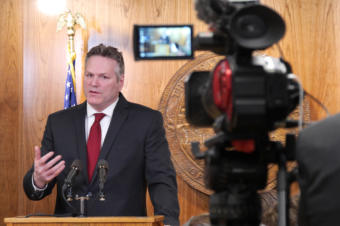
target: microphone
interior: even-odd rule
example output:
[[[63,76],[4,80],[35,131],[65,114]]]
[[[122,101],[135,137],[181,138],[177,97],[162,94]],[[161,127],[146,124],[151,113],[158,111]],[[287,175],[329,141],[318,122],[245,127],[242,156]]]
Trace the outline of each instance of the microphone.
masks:
[[[73,161],[70,168],[71,168],[64,181],[64,183],[62,187],[62,197],[67,205],[72,209],[72,215],[74,216],[78,215],[77,212],[77,210],[68,202],[72,201],[72,183],[75,177],[79,172],[81,169],[81,161],[76,159],[76,160]],[[65,192],[68,188],[68,193],[67,197],[68,197],[66,200],[65,193]]]
[[[69,172],[64,181],[64,183],[63,187],[71,187],[72,185],[72,183],[75,177],[79,172],[81,169],[81,161],[76,159],[76,161],[75,159],[71,165],[71,168]]]
[[[105,160],[103,159],[98,161],[99,180],[99,197],[100,201],[104,201],[105,199],[104,192],[103,194],[104,184],[106,180],[107,172],[109,167],[108,166],[108,162]]]

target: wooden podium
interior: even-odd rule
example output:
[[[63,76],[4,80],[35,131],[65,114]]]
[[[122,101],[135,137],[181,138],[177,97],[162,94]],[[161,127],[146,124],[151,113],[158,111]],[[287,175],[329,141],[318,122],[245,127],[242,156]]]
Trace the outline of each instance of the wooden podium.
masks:
[[[54,226],[75,226],[79,225],[84,226],[141,226],[163,226],[163,222],[164,216],[152,216],[148,217],[31,217],[27,218],[25,217],[21,217],[5,218],[4,221],[7,226],[41,226],[45,225]]]

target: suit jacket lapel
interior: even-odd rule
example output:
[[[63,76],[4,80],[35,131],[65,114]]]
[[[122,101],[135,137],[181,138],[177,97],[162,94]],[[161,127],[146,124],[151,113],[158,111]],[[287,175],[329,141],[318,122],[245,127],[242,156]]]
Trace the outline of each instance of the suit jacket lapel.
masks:
[[[117,104],[114,111],[104,142],[100,153],[98,161],[101,159],[106,159],[106,157],[110,151],[115,151],[110,147],[112,147],[119,131],[121,127],[124,123],[127,118],[128,112],[128,103],[127,101],[122,94],[120,94],[118,103]],[[93,181],[97,174],[97,170],[95,170],[92,181]]]
[[[77,145],[77,152],[80,159],[83,167],[82,168],[81,173],[86,180],[88,180],[87,165],[87,151],[86,142],[85,127],[86,107],[86,102],[85,102],[81,104],[80,103],[78,110],[75,112],[74,117],[74,121],[76,129],[77,141],[76,139]]]

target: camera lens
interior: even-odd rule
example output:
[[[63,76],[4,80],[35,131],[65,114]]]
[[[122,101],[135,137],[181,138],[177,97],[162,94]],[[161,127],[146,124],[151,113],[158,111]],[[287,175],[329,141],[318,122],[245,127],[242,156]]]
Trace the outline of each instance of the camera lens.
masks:
[[[237,33],[245,38],[256,38],[260,37],[265,34],[266,30],[267,30],[265,25],[262,19],[255,15],[246,15],[237,19],[235,28]]]

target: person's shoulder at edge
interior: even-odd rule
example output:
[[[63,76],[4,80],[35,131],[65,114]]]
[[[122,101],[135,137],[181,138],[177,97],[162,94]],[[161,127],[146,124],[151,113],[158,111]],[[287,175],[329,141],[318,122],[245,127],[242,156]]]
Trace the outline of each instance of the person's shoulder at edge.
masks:
[[[338,118],[340,118],[340,113],[332,115],[331,115],[323,119],[313,122],[312,122],[305,127],[302,131],[307,131],[312,130],[316,128],[318,128],[322,126],[330,124],[334,124],[334,122],[336,122]],[[340,119],[339,121],[340,124]]]

